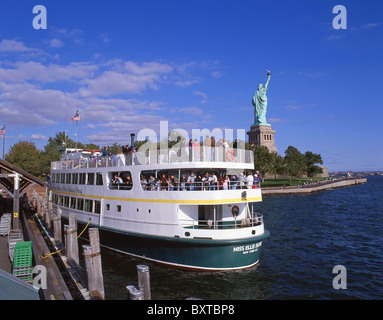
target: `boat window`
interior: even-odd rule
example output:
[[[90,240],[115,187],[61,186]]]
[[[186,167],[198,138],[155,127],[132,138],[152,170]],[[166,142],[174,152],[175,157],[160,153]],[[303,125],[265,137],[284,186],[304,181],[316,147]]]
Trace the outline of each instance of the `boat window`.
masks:
[[[93,200],[87,199],[85,199],[85,202],[84,211],[91,212],[93,211]]]
[[[66,196],[64,198],[64,207],[69,207],[69,198],[70,197]]]
[[[103,185],[103,180],[102,173],[96,173],[96,185]]]
[[[117,212],[121,212],[121,205],[117,205]]]
[[[71,175],[72,174],[68,173],[66,175],[66,183],[69,184],[71,183]]]
[[[94,203],[94,213],[100,214],[101,210],[101,201],[97,200],[95,200]]]
[[[109,185],[109,189],[122,190],[131,190],[133,186],[132,176],[130,171],[115,171],[113,172],[109,172],[108,174],[110,183]]]
[[[77,184],[78,182],[78,173],[72,173],[72,184]]]
[[[75,209],[76,207],[76,198],[75,197],[71,197],[70,204],[70,208]]]
[[[87,185],[94,185],[95,175],[94,173],[88,173],[87,176]]]
[[[110,209],[110,204],[106,204],[106,210],[109,211]]]
[[[77,210],[81,210],[82,211],[84,207],[84,199],[80,198],[78,198],[77,201]]]
[[[85,184],[85,182],[86,174],[84,173],[79,173],[79,184]]]

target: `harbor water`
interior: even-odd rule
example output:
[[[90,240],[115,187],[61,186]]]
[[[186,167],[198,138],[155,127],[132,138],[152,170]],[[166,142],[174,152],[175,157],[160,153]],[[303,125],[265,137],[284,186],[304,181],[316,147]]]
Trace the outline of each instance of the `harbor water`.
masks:
[[[137,285],[137,264],[147,264],[150,269],[152,299],[165,300],[183,300],[189,298],[224,300],[249,300],[253,299],[270,300],[301,299],[383,299],[383,176],[370,176],[366,184],[302,195],[264,196],[263,202],[254,204],[254,210],[264,215],[265,225],[272,235],[263,241],[260,262],[256,267],[232,272],[194,272],[181,270],[144,261],[105,249],[102,250],[102,259],[106,299],[126,300],[126,285]],[[333,280],[339,273],[333,273],[333,268],[338,265],[344,266],[346,270],[346,289],[334,289]]]

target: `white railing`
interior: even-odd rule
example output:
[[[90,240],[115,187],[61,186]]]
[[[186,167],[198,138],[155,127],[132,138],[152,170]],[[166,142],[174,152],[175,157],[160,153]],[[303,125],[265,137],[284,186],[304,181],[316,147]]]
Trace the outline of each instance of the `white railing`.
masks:
[[[249,150],[217,147],[208,147],[202,146],[198,149],[190,148],[177,148],[143,151],[126,154],[120,154],[105,156],[88,156],[81,158],[74,159],[72,154],[68,154],[67,158],[60,161],[52,162],[51,169],[55,170],[64,169],[73,169],[90,168],[123,166],[155,164],[178,163],[213,162],[221,162],[245,164],[253,164],[253,151]]]
[[[263,224],[263,215],[255,213],[250,217],[242,219],[226,220],[205,220],[183,219],[179,220],[181,226],[186,229],[232,229],[257,226]]]
[[[174,183],[167,181],[166,184],[159,181],[153,183],[149,183],[145,181],[141,181],[141,188],[145,191],[203,191],[226,190],[254,189],[261,187],[260,182],[257,178],[252,183],[235,181],[229,181],[224,184],[219,181],[215,182],[212,182],[208,180],[199,182],[187,183],[189,182],[181,182],[177,181]],[[118,188],[118,185],[111,184],[110,189],[114,189]],[[126,184],[122,184],[123,188]],[[234,176],[238,177],[237,175]]]

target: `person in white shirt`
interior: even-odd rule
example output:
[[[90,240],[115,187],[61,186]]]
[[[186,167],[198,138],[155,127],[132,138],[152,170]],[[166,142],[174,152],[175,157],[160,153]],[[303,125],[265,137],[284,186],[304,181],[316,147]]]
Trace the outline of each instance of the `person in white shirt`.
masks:
[[[217,182],[218,181],[217,176],[213,173],[211,173],[209,178],[210,190],[216,190]]]
[[[249,172],[246,178],[247,184],[248,189],[252,189],[254,178],[251,172]]]

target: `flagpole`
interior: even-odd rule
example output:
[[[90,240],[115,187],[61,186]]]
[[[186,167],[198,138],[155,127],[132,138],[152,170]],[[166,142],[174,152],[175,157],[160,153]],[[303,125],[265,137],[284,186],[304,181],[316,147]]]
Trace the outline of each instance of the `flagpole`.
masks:
[[[75,144],[76,151],[77,153],[77,138],[78,124],[78,119],[76,122],[76,146]]]
[[[3,145],[3,160],[5,160],[5,123],[4,125],[4,130]]]

